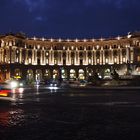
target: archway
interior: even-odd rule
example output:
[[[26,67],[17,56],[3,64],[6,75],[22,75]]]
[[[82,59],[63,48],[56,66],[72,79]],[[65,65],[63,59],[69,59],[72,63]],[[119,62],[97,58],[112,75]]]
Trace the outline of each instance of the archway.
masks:
[[[88,70],[87,68],[87,77],[94,75],[93,74],[93,70],[89,68]]]
[[[58,70],[54,69],[53,72],[53,78],[54,80],[58,79]]]
[[[38,70],[36,70],[35,80],[39,82],[40,81],[42,80],[42,72],[39,68]]]
[[[27,80],[33,80],[34,79],[33,74],[33,70],[31,69],[30,68],[27,72]]]
[[[73,69],[71,69],[70,72],[70,79],[75,80],[76,78],[76,71]]]
[[[50,70],[48,69],[46,69],[44,74],[45,80],[49,80],[51,77]]]
[[[78,75],[79,80],[84,80],[85,78],[84,70],[83,69],[79,69],[79,77]]]
[[[63,79],[67,79],[67,70],[63,69],[61,69],[61,78]]]
[[[14,78],[19,79],[21,78],[22,74],[21,75],[21,70],[19,69],[15,69],[14,74]]]

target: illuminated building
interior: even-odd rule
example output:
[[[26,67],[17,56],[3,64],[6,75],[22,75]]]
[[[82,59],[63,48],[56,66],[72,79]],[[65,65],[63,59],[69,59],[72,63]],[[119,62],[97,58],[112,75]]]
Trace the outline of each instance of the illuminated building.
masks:
[[[140,32],[130,33],[126,36],[122,37],[110,38],[106,39],[100,38],[102,39],[85,39],[81,40],[77,39],[73,40],[69,39],[64,40],[62,39],[54,39],[38,38],[34,37],[32,38],[28,38],[24,35],[20,33],[18,34],[9,34],[0,36],[0,78],[2,81],[14,77],[20,77],[27,80],[35,80],[58,79],[68,79],[75,80],[86,79],[90,76],[94,75],[96,73],[104,78],[111,75],[110,74],[113,68],[116,70],[120,76],[124,76],[128,74],[128,64],[129,66],[129,74],[134,75],[140,75],[140,35]]]

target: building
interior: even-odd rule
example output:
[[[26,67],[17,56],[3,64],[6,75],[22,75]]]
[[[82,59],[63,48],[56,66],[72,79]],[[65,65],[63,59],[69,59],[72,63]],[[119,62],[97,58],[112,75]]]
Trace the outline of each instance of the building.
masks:
[[[86,79],[90,76],[94,75],[96,72],[100,76],[104,78],[110,76],[112,70],[115,69],[120,76],[124,76],[128,74],[135,75],[140,75],[140,35],[139,31],[134,33],[130,33],[126,36],[122,37],[110,38],[106,39],[100,38],[102,39],[89,39],[77,40],[79,39],[72,40],[68,39],[66,40],[58,39],[32,38],[28,38],[23,34],[20,33],[16,34],[8,33],[10,34],[2,35],[0,37],[0,80],[3,81],[15,77],[20,77],[26,80],[35,80],[60,79],[64,79],[75,80]]]

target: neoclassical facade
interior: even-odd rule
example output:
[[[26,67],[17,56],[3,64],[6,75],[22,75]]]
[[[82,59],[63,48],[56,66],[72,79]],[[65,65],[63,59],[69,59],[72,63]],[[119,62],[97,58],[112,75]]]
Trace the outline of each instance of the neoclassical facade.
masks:
[[[20,77],[26,80],[41,80],[58,79],[60,78],[64,80],[77,80],[86,79],[90,76],[94,75],[96,72],[100,76],[104,78],[109,77],[112,70],[115,69],[120,76],[124,76],[128,74],[135,75],[140,75],[140,32],[135,32],[122,37],[110,38],[106,39],[100,38],[102,39],[85,39],[81,40],[75,39],[76,40],[67,39],[65,40],[59,39],[33,38],[29,38],[24,35],[20,33],[16,34],[12,34],[12,33],[0,36],[0,80],[4,81],[5,80],[15,77]]]

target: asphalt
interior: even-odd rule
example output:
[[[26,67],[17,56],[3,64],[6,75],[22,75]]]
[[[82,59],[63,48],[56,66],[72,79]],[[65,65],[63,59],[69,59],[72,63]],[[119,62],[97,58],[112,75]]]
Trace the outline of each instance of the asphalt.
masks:
[[[122,88],[85,88],[53,89],[49,89],[45,87],[36,87],[32,88],[25,88],[20,94],[19,92],[15,93],[11,100],[7,101],[0,99],[0,140],[39,140],[43,139],[48,140],[105,140],[135,140],[140,139],[140,97],[139,88],[128,88],[130,87]]]

